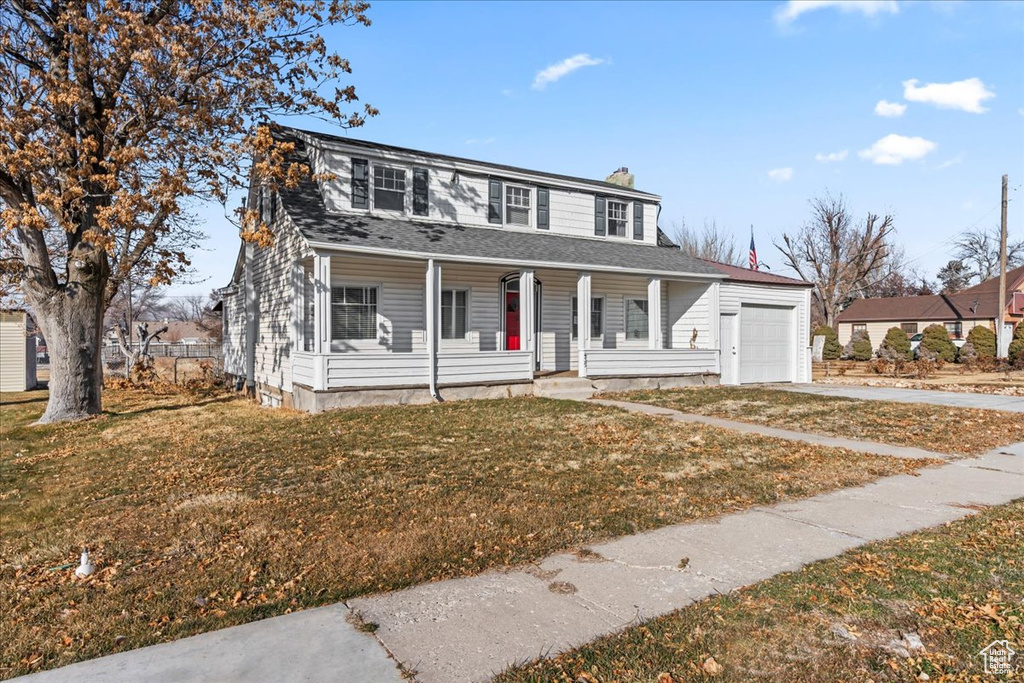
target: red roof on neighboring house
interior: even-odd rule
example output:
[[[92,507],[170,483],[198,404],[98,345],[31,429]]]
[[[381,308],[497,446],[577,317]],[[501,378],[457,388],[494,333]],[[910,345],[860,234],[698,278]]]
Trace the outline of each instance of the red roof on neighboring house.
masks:
[[[725,275],[732,281],[802,287],[813,287],[814,285],[806,281],[742,267],[726,264],[705,259],[701,259],[711,265]]]
[[[860,299],[855,300],[837,316],[837,322],[898,321],[930,320],[941,321],[950,321],[958,319],[997,319],[999,283],[998,276],[952,295],[938,295]],[[1007,272],[1006,301],[1008,307],[1013,300],[1013,293],[1024,288],[1024,265]]]

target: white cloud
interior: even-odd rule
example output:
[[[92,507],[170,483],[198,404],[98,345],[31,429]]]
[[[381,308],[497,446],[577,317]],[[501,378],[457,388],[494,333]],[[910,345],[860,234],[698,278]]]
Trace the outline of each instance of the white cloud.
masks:
[[[869,17],[882,13],[896,14],[899,10],[896,0],[790,0],[777,9],[774,16],[777,23],[784,26],[792,23],[801,15],[809,12],[832,7],[846,13],[858,12]]]
[[[544,89],[549,83],[553,83],[576,70],[584,67],[605,64],[607,60],[600,58],[593,58],[588,54],[577,54],[545,68],[537,73],[531,87],[536,90]]]
[[[816,161],[825,163],[830,162],[840,162],[845,160],[848,155],[848,150],[842,150],[842,151],[824,154],[825,153],[819,153],[814,156]]]
[[[506,97],[511,97],[515,94],[513,90],[509,88],[506,88],[501,90],[501,94]]]
[[[906,111],[907,105],[898,103],[889,102],[885,100],[880,100],[876,105],[874,109],[875,114],[885,117],[898,117],[903,115]]]
[[[869,160],[876,164],[899,165],[908,160],[912,161],[920,159],[937,148],[937,144],[933,142],[920,137],[910,137],[894,134],[890,134],[875,142],[869,149],[863,150],[858,153],[861,158]]]
[[[779,183],[786,182],[792,179],[793,175],[793,169],[790,167],[779,168],[768,171],[768,177],[772,180]]]
[[[958,164],[963,161],[964,155],[960,154],[939,164],[935,168],[938,170],[940,170],[948,168]]]
[[[994,93],[988,89],[979,78],[971,78],[949,83],[929,83],[919,87],[917,79],[911,79],[903,82],[904,90],[904,98],[909,101],[927,103],[942,108],[958,109],[973,113],[982,113],[988,110],[980,104],[985,100],[996,97]]]

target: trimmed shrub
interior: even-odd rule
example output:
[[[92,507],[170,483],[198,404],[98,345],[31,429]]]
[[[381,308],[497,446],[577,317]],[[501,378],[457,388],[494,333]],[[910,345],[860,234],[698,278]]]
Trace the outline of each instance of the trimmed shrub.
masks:
[[[842,348],[838,341],[838,336],[836,330],[830,326],[822,325],[814,329],[811,336],[811,344],[813,345],[813,338],[820,335],[825,337],[822,359],[827,361],[839,359],[842,351]]]
[[[879,350],[879,356],[885,360],[890,362],[911,360],[911,351],[910,342],[905,332],[900,327],[893,327],[888,330]]]
[[[919,356],[931,360],[940,360],[944,362],[952,362],[956,356],[956,348],[950,339],[947,330],[943,325],[934,324],[927,327],[923,332],[922,340],[918,349]]]
[[[970,330],[967,336],[967,344],[971,345],[979,358],[993,358],[996,354],[996,334],[985,326],[976,326]],[[963,349],[960,350],[962,355]]]
[[[1013,366],[1024,365],[1024,323],[1019,323],[1016,328],[1008,350],[1008,358]]]
[[[865,361],[870,360],[873,354],[873,348],[867,331],[858,330],[853,333],[850,340],[843,349],[843,357],[849,359],[860,361]]]
[[[957,356],[957,362],[963,365],[965,370],[972,370],[977,366],[980,358],[979,354],[975,346],[971,341],[967,341],[958,351]]]

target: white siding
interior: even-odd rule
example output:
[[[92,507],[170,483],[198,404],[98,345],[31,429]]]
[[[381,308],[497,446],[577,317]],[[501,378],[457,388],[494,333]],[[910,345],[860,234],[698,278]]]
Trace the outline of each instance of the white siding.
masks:
[[[27,352],[27,331],[26,326],[27,314],[15,310],[14,312],[0,312],[0,391],[11,392],[21,392],[31,388],[27,380],[26,356]]]
[[[438,376],[437,385],[496,383],[532,380],[532,354],[527,351],[496,351],[494,352],[457,352],[439,353],[437,361]]]
[[[646,349],[640,350],[618,349],[614,350],[603,349],[586,351],[587,377],[662,376],[718,373],[718,350],[663,349],[658,350]]]
[[[328,389],[346,388],[398,386],[419,386],[428,384],[428,353],[368,354],[334,354],[322,357],[326,365],[326,384]]]
[[[293,266],[304,254],[305,243],[294,228],[284,223],[277,228],[274,242],[266,248],[255,247],[253,257],[253,281],[256,297],[255,382],[284,391],[291,391],[291,367],[290,356],[293,344],[294,286]],[[237,296],[244,298],[244,292]]]
[[[537,279],[543,283],[542,320],[542,358],[541,369],[547,371],[563,371],[577,368],[578,360],[577,341],[571,338],[571,301],[577,294],[577,272],[571,271],[537,270]],[[647,299],[647,277],[597,273],[592,273],[592,297],[604,299],[604,327],[602,339],[591,339],[591,349],[647,349],[649,345],[647,339],[631,340],[625,339],[625,301],[629,298]],[[663,342],[667,333],[666,327],[670,305],[666,297],[667,285],[662,283],[662,300]]]
[[[730,282],[721,282],[719,293],[720,314],[735,313],[742,315],[742,304],[791,307],[795,308],[794,323],[794,382],[810,382],[810,354],[809,342],[810,328],[810,317],[808,292],[806,288]],[[738,351],[742,356],[743,350],[741,346]]]
[[[224,295],[222,304],[223,328],[223,353],[224,373],[240,377],[245,375],[245,324],[244,293],[239,289],[233,293]]]
[[[334,352],[359,353],[390,352],[398,353],[425,352],[425,262],[412,260],[363,257],[340,254],[331,254],[331,285],[379,286],[380,290],[378,301],[378,338],[374,340],[361,340],[331,343]]]
[[[673,281],[668,283],[668,321],[669,334],[668,347],[675,349],[689,349],[694,329],[697,330],[696,346],[700,349],[716,348],[711,317],[713,283],[693,283]]]
[[[365,211],[351,207],[351,158],[366,158],[371,164],[370,202],[372,207],[372,168],[374,164],[384,164],[405,170],[406,183],[405,216],[413,220],[451,222],[469,226],[536,231],[537,187],[549,188],[550,232],[587,238],[632,242],[633,221],[632,217],[634,197],[618,197],[629,205],[630,218],[626,237],[595,237],[595,195],[614,195],[615,188],[595,188],[591,191],[558,187],[557,180],[538,175],[530,181],[509,180],[504,182],[533,188],[531,227],[502,226],[488,222],[489,180],[487,176],[460,170],[456,177],[454,165],[435,160],[424,163],[411,158],[397,159],[390,155],[352,154],[330,149],[322,149],[313,144],[307,146],[313,172],[323,175],[319,185],[327,209],[332,212]],[[428,194],[428,216],[412,216],[413,168],[425,168],[429,171]],[[656,245],[658,204],[652,199],[643,200],[644,216],[644,243]]]

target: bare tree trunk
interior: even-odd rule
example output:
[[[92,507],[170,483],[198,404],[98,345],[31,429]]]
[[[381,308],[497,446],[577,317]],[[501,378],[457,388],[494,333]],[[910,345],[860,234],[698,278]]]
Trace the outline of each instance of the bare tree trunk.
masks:
[[[94,294],[81,290],[72,293],[61,292],[34,306],[37,321],[45,337],[50,356],[49,401],[39,423],[49,423],[82,419],[101,412],[102,367],[101,358],[102,316],[102,290]]]
[[[43,269],[31,270],[23,282],[23,289],[45,337],[50,357],[49,397],[47,407],[38,423],[50,423],[83,419],[101,413],[102,365],[101,359],[102,323],[106,302],[104,293],[109,271],[103,250],[81,244],[69,257],[67,284],[59,285]]]

